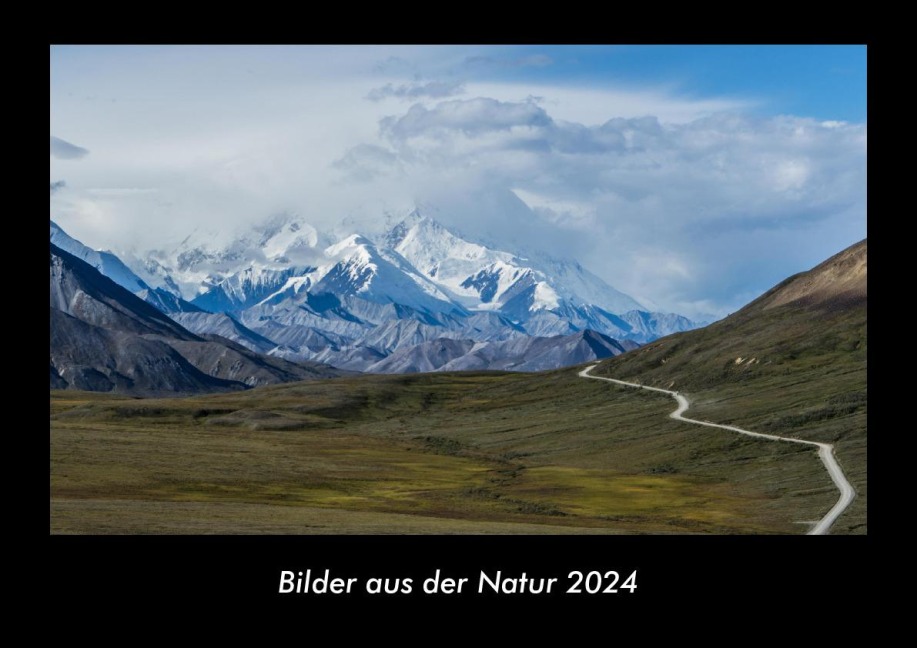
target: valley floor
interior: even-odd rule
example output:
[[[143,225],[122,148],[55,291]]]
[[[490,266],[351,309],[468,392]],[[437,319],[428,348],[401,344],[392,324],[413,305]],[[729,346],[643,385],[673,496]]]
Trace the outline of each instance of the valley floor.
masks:
[[[263,534],[398,534],[575,533],[726,534],[804,534],[836,501],[836,490],[813,451],[680,423],[667,418],[672,400],[646,392],[611,388],[603,382],[582,380],[573,368],[536,374],[470,373],[356,377],[264,387],[245,392],[178,399],[139,399],[81,392],[51,392],[51,532],[57,534]]]

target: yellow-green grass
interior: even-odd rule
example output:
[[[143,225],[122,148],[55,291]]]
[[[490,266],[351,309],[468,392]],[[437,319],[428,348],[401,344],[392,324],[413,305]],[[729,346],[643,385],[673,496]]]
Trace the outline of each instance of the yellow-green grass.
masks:
[[[463,535],[550,534],[608,534],[608,529],[426,517],[419,515],[354,511],[341,509],[226,502],[183,502],[104,499],[57,499],[52,501],[51,514],[59,534],[266,534],[332,535],[351,534],[370,535],[391,534],[395,529],[402,534],[459,534]]]
[[[366,376],[272,386],[243,392],[179,399],[138,399],[72,392],[51,392],[51,532],[56,533],[500,533],[589,532],[614,533],[802,533],[833,504],[837,492],[814,453],[799,446],[764,441],[672,421],[666,417],[675,404],[667,397],[577,378],[575,369],[535,374],[468,373],[403,376]]]

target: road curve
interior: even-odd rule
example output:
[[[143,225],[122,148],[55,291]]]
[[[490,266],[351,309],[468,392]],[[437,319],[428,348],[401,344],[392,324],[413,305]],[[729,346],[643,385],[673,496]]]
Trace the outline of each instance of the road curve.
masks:
[[[834,454],[834,446],[830,444],[749,431],[733,426],[718,424],[687,418],[682,415],[690,407],[687,398],[678,392],[614,379],[589,375],[597,365],[593,364],[580,371],[578,375],[583,378],[595,379],[667,394],[673,397],[678,404],[677,409],[671,413],[669,417],[683,422],[733,431],[745,435],[777,441],[782,441],[803,444],[817,447],[819,457],[840,492],[839,499],[829,512],[810,529],[807,535],[824,535],[855,498],[855,490],[846,477]]]

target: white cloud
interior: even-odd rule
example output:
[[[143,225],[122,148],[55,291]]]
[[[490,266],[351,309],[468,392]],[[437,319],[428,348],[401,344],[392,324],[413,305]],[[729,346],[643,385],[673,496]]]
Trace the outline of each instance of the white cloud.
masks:
[[[403,168],[396,154],[382,147],[370,144],[361,144],[352,148],[341,158],[333,163],[334,167],[344,171],[348,180],[367,181],[382,176],[390,176],[398,174]]]
[[[500,63],[480,61],[465,65],[466,50],[401,48],[310,49],[260,48],[229,56],[215,69],[205,49],[167,49],[138,76],[129,51],[78,79],[58,69],[52,76],[52,132],[65,133],[93,150],[60,174],[52,136],[52,177],[66,176],[67,191],[51,191],[52,218],[90,246],[118,249],[181,240],[192,226],[230,227],[285,210],[299,212],[320,229],[373,231],[385,210],[397,211],[418,200],[439,207],[442,221],[471,235],[488,237],[503,245],[576,257],[589,269],[635,297],[687,315],[724,314],[741,304],[735,301],[814,264],[865,234],[865,125],[792,117],[753,117],[746,113],[749,102],[728,97],[689,97],[674,88],[575,87],[569,84],[486,82],[445,72],[485,66],[505,70],[551,63],[508,54]],[[442,100],[437,93],[463,89],[464,94]],[[377,89],[381,101],[365,99]]]
[[[373,89],[367,94],[366,98],[372,101],[379,101],[389,98],[394,98],[406,100],[415,100],[425,98],[440,99],[465,93],[464,84],[460,82],[444,82],[433,81],[422,84],[418,83],[407,83],[396,86],[391,83]]]
[[[503,102],[488,98],[444,101],[431,107],[416,104],[399,116],[383,119],[380,130],[391,158],[407,181],[421,179],[432,202],[459,204],[457,223],[493,233],[496,219],[501,219],[500,236],[512,230],[518,243],[529,249],[559,247],[567,253],[579,255],[615,286],[696,316],[721,315],[735,307],[731,296],[747,290],[749,282],[762,290],[791,273],[785,269],[801,258],[818,261],[865,234],[865,125],[828,126],[811,119],[791,117],[757,118],[735,113],[721,113],[667,126],[654,117],[613,118],[595,126],[554,119],[546,108],[531,102]],[[467,198],[456,202],[456,193],[492,202],[501,190],[521,200],[529,209],[510,208],[506,197],[499,215]],[[801,245],[791,239],[808,236],[819,238]],[[713,313],[696,310],[719,302]],[[581,240],[570,240],[561,233],[575,234]],[[756,270],[749,273],[748,261],[753,260]]]
[[[591,202],[575,200],[550,198],[530,191],[526,191],[518,188],[512,188],[511,192],[515,195],[539,217],[560,227],[570,229],[575,229],[585,233],[593,231],[597,223],[595,206]]]
[[[414,104],[403,116],[386,118],[381,123],[382,132],[391,139],[404,143],[416,138],[450,136],[452,132],[458,132],[467,136],[474,136],[493,131],[508,131],[515,127],[539,128],[550,125],[551,120],[543,109],[532,103],[516,103],[500,102],[489,98],[479,97],[474,99],[443,101],[430,110],[419,104]]]
[[[87,190],[88,194],[93,196],[110,197],[127,197],[140,195],[157,193],[157,190],[152,188],[136,188],[127,187],[123,188],[96,188]]]
[[[501,83],[469,81],[466,85],[467,95],[490,97],[500,101],[519,102],[534,99],[550,113],[555,120],[575,122],[587,125],[599,125],[614,117],[631,118],[651,116],[663,123],[684,123],[717,113],[748,110],[756,105],[752,100],[723,97],[692,97],[679,92],[677,88],[655,86],[649,87],[623,87],[612,85],[601,88],[562,84],[552,85],[521,83]]]

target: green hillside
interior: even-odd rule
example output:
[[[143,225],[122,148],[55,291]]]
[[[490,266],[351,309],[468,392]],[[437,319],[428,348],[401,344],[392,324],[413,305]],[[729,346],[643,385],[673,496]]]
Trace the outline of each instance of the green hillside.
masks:
[[[808,272],[791,277],[740,311],[705,328],[667,337],[601,364],[592,373],[681,391],[690,397],[690,417],[741,426],[750,430],[834,443],[838,459],[857,491],[857,498],[831,531],[835,533],[866,533],[867,320],[866,279],[867,244],[865,239]]]

